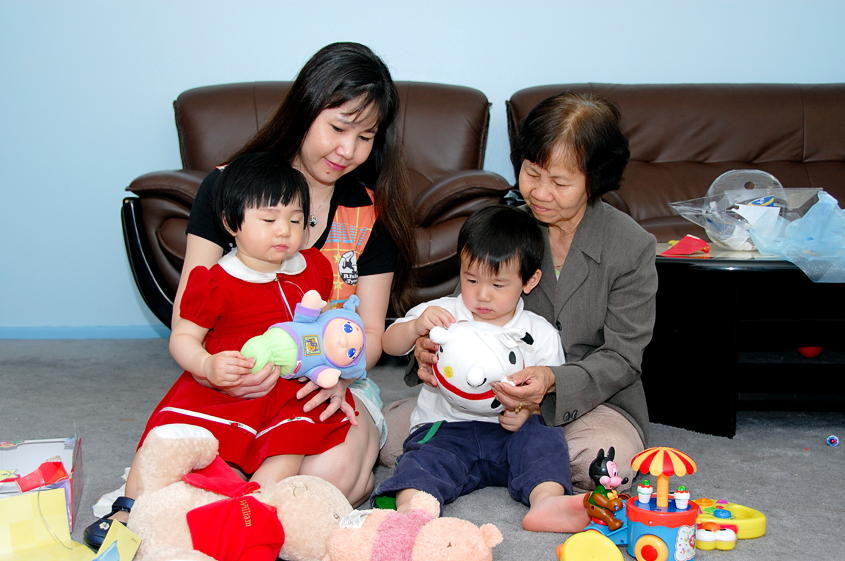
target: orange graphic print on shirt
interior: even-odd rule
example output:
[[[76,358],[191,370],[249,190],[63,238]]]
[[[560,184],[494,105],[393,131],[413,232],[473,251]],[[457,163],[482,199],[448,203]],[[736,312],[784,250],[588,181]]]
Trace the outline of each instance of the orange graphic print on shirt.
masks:
[[[375,206],[369,205],[353,208],[338,206],[336,213],[326,240],[320,251],[331,262],[334,276],[329,302],[332,308],[339,308],[355,292],[358,279],[358,272],[357,261],[366,246],[376,220]],[[373,194],[371,190],[367,189],[368,196],[373,200]]]

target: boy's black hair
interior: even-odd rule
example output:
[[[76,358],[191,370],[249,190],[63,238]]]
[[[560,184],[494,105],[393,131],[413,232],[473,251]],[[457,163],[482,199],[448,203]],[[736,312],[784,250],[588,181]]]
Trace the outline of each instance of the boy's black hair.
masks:
[[[215,185],[214,194],[214,204],[215,214],[218,218],[218,227],[225,231],[227,226],[236,233],[244,223],[245,209],[299,203],[306,219],[310,211],[310,194],[306,180],[302,173],[295,169],[289,164],[268,153],[261,152],[244,154],[234,159],[223,170]],[[303,229],[307,221],[303,218]]]
[[[545,244],[539,224],[531,214],[506,205],[493,205],[475,212],[466,221],[459,232],[457,249],[459,256],[467,256],[470,264],[477,263],[489,268],[493,274],[497,274],[503,265],[514,261],[518,265],[523,284],[527,283],[530,278],[541,267]]]

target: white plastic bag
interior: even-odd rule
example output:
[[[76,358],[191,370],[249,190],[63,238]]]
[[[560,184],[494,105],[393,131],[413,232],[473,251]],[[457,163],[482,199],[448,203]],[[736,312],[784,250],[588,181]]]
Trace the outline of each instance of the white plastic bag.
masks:
[[[845,210],[840,209],[835,198],[821,190],[818,194],[818,201],[804,213],[802,217],[790,220],[781,216],[766,216],[756,222],[749,232],[758,251],[765,255],[778,255],[798,266],[814,282],[845,282]]]

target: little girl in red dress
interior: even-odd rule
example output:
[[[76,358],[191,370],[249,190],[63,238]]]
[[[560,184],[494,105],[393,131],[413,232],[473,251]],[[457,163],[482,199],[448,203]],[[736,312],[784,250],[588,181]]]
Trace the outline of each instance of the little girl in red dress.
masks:
[[[328,261],[316,248],[299,251],[304,236],[310,198],[306,180],[299,172],[263,153],[242,155],[226,166],[216,188],[215,209],[223,219],[221,224],[235,239],[236,247],[209,270],[202,266],[191,270],[180,308],[180,320],[174,327],[170,341],[170,353],[185,371],[153,412],[140,442],[153,427],[170,423],[186,423],[207,427],[219,441],[219,455],[261,484],[268,479],[278,480],[298,474],[304,455],[319,454],[343,442],[354,419],[354,403],[348,391],[339,411],[322,420],[325,404],[306,413],[296,393],[304,386],[296,381],[280,379],[267,395],[254,399],[235,398],[219,390],[238,385],[244,375],[249,374],[254,359],[247,359],[238,351],[249,338],[264,333],[272,324],[292,320],[294,308],[307,290],[317,290],[326,301],[331,289],[332,270]]]

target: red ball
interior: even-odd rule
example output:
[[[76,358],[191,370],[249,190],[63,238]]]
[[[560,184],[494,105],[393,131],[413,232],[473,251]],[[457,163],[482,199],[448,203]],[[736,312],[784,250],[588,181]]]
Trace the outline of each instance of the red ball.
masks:
[[[800,347],[798,350],[801,355],[807,358],[814,358],[820,355],[822,351],[822,347],[816,346],[812,346],[808,347]]]

